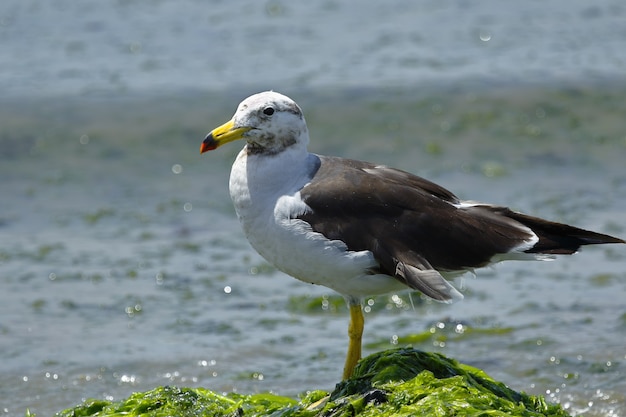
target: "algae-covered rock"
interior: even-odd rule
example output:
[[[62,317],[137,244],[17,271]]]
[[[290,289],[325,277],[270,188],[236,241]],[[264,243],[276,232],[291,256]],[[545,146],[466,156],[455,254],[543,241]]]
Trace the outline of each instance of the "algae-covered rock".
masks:
[[[569,416],[560,406],[546,403],[543,397],[526,395],[512,390],[502,383],[495,381],[481,370],[461,363],[437,353],[429,353],[409,348],[402,348],[378,353],[365,358],[358,364],[353,377],[338,384],[331,396],[327,408],[334,402],[338,404],[351,403],[354,414],[346,413],[338,408],[336,412],[329,414],[335,416],[352,415],[369,416],[380,415],[409,416],[413,415],[450,416],[508,415],[513,416]],[[377,393],[374,401],[369,401],[373,393]]]
[[[436,353],[428,353],[410,348],[402,348],[378,353],[365,358],[358,364],[353,377],[338,384],[333,392],[314,391],[299,400],[268,394],[243,395],[232,393],[224,396],[202,388],[161,387],[144,393],[135,393],[125,400],[117,402],[89,400],[78,406],[61,412],[57,416],[64,417],[97,416],[159,417],[164,416],[242,416],[303,417],[324,416],[328,417],[351,416],[412,416],[417,415],[440,416],[568,416],[559,405],[547,404],[543,398],[513,391],[501,383],[493,380],[482,371]]]
[[[267,393],[251,395],[231,394],[224,396],[202,388],[183,388],[164,386],[145,392],[132,394],[128,399],[117,402],[113,402],[101,400],[87,400],[82,404],[70,409],[64,410],[56,415],[60,417],[115,416],[138,417],[157,417],[174,416],[181,417],[204,416],[244,416],[251,415],[255,416],[268,415],[280,410],[279,414],[298,404],[296,400]]]

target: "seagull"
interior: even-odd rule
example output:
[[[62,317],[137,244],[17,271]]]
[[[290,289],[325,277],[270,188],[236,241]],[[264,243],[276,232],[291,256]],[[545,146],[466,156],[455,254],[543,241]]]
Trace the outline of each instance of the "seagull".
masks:
[[[241,138],[246,142],[232,166],[229,183],[230,195],[243,230],[252,247],[279,270],[303,282],[325,286],[343,295],[349,307],[349,343],[343,374],[344,380],[349,378],[361,356],[361,342],[364,325],[362,301],[365,297],[412,289],[440,302],[448,303],[464,298],[446,279],[504,260],[546,259],[575,253],[582,245],[626,242],[618,238],[526,215],[502,206],[461,200],[445,188],[405,171],[361,161],[314,154],[308,151],[309,133],[301,108],[290,97],[268,90],[251,96],[240,103],[232,119],[211,131],[202,142],[199,152],[204,153]]]

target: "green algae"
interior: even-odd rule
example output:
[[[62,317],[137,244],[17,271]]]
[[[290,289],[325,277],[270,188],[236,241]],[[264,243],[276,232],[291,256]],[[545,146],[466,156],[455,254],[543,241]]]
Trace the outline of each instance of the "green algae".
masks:
[[[411,345],[413,346],[425,343],[433,344],[435,342],[437,344],[453,342],[479,337],[486,337],[506,335],[515,331],[514,327],[477,327],[469,324],[450,322],[452,323],[439,322],[434,324],[428,329],[422,332],[403,335],[394,335],[392,339],[383,339],[365,344],[368,349],[376,349],[378,350],[388,348],[392,345],[404,346]]]
[[[83,214],[83,219],[86,223],[90,225],[94,225],[104,218],[112,218],[115,214],[115,210],[108,208],[98,208],[95,212]]]
[[[353,378],[339,384],[331,396],[341,402],[343,398],[353,397],[379,390],[385,393],[385,400],[374,407],[370,407],[354,408],[358,415],[366,416],[375,415],[431,415],[438,416],[461,415],[469,416],[482,415],[539,416],[567,416],[566,412],[559,406],[546,403],[542,397],[531,396],[512,390],[502,383],[494,380],[481,370],[461,363],[437,353],[428,353],[409,348],[402,348],[372,355],[360,362]],[[353,407],[361,404],[353,401]]]
[[[353,377],[338,384],[332,394],[317,390],[308,393],[298,400],[267,393],[245,395],[233,393],[222,395],[203,388],[159,387],[147,392],[132,394],[128,399],[116,402],[101,400],[88,400],[77,406],[58,413],[56,417],[102,417],[125,416],[129,417],[194,416],[263,416],[282,417],[403,416],[423,415],[436,416],[568,416],[560,406],[547,403],[543,397],[527,395],[513,390],[491,378],[481,370],[461,363],[437,353],[429,353],[410,348],[401,348],[373,354],[359,362]]]
[[[206,416],[269,415],[275,411],[287,409],[297,403],[295,400],[266,393],[262,394],[249,395],[231,394],[224,396],[202,388],[183,388],[164,386],[147,392],[135,393],[125,400],[117,402],[113,402],[102,400],[88,400],[76,407],[56,414],[60,417],[113,416],[176,416],[181,417]]]

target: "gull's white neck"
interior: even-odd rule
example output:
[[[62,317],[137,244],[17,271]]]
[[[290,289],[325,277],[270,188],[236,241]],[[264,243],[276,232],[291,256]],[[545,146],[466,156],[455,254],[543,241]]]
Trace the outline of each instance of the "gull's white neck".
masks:
[[[276,154],[270,155],[248,153],[245,147],[240,153],[232,167],[229,185],[230,193],[237,214],[247,235],[255,221],[267,221],[267,216],[272,216],[276,202],[280,197],[293,195],[311,180],[310,176],[315,165],[317,157],[307,152],[306,145],[295,144]]]

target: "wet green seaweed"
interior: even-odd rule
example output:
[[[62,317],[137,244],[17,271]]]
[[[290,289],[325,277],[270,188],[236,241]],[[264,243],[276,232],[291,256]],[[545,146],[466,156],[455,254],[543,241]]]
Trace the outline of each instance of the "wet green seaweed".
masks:
[[[126,416],[130,417],[191,416],[263,416],[304,417],[325,416],[329,417],[352,416],[409,416],[418,415],[441,416],[480,416],[484,415],[503,416],[568,416],[560,406],[547,403],[543,397],[527,395],[513,390],[489,377],[482,370],[463,364],[437,353],[429,353],[410,348],[402,348],[377,353],[364,359],[358,364],[353,377],[338,384],[333,392],[312,391],[297,400],[268,393],[245,395],[232,393],[221,395],[203,388],[159,387],[147,392],[132,394],[128,399],[116,402],[90,399],[77,406],[58,413],[56,417],[101,417]]]

